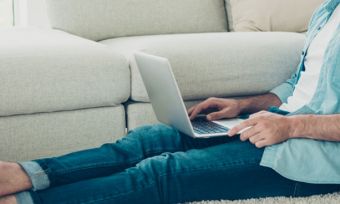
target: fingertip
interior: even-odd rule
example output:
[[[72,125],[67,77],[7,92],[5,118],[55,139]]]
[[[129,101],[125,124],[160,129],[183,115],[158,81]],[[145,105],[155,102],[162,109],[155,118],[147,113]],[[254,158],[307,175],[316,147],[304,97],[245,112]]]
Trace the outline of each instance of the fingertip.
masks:
[[[229,130],[227,133],[227,134],[229,137],[233,137],[235,135],[232,130]]]

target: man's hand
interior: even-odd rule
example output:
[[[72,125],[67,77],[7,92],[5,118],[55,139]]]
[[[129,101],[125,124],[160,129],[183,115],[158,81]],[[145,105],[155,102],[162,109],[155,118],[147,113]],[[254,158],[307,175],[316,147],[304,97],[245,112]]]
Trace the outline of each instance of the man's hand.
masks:
[[[190,119],[193,119],[200,113],[213,108],[219,110],[216,112],[214,112],[208,115],[207,118],[209,120],[216,120],[224,118],[232,118],[237,116],[242,113],[254,113],[263,110],[267,110],[271,106],[280,106],[282,103],[276,94],[269,93],[265,94],[246,98],[240,99],[230,99],[214,98],[210,98],[199,104],[190,108],[188,112]]]
[[[207,116],[208,121],[209,120],[216,120],[224,118],[231,118],[235,117],[239,115],[241,111],[240,103],[238,100],[234,99],[211,98],[210,98],[192,107],[188,110],[188,114],[189,114],[191,120],[195,118],[198,114],[205,111],[209,109],[216,109],[219,111],[211,113]]]
[[[249,119],[241,123],[233,128],[227,133],[229,136],[233,136],[237,134],[241,131],[247,128],[250,128],[241,133],[240,138],[243,141],[249,140],[251,143],[255,144],[256,147],[260,148],[271,145],[275,144],[280,143],[290,138],[293,133],[293,124],[289,117],[284,116],[272,113],[266,111],[262,111],[255,114],[251,115]]]

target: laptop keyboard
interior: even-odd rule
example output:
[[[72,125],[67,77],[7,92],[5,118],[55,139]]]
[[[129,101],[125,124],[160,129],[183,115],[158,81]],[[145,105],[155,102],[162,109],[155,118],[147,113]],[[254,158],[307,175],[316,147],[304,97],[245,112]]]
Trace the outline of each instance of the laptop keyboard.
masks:
[[[200,120],[195,120],[191,122],[195,133],[200,134],[206,134],[223,133],[227,133],[227,132],[229,129],[223,126],[213,122],[205,120],[199,119]]]

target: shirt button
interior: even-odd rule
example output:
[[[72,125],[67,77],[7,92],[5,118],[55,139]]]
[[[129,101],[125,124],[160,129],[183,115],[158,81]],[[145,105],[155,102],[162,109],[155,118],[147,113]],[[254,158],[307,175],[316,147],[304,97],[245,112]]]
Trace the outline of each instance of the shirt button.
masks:
[[[306,54],[304,53],[306,52],[302,51],[302,55]]]

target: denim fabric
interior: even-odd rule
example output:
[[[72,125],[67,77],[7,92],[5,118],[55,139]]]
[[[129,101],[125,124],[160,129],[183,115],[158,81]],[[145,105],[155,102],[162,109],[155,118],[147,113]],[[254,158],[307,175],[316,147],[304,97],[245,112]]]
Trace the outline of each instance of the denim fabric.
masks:
[[[220,137],[205,139],[195,139],[182,134],[170,127],[163,125],[156,125],[142,127],[132,131],[125,137],[113,144],[106,144],[98,148],[78,152],[59,157],[33,161],[42,168],[49,179],[50,187],[44,190],[29,192],[35,204],[44,203],[48,204],[79,203],[97,203],[101,204],[108,203],[139,203],[143,204],[164,203],[178,203],[202,200],[235,199],[241,199],[271,196],[304,196],[314,194],[327,193],[340,190],[340,185],[314,185],[297,182],[284,178],[271,169],[259,165],[264,149],[258,149],[248,142],[241,142],[238,137],[231,138],[227,137]]]
[[[272,168],[285,177],[298,181],[311,183],[340,184],[340,156],[340,142],[333,142],[308,139],[290,139],[288,141],[268,147],[265,149],[261,163],[261,165]],[[315,114],[340,114],[340,23],[336,32],[326,49],[318,84],[316,91],[310,103],[288,115]],[[340,0],[326,0],[314,14],[310,23],[304,48],[301,55],[301,60],[297,71],[291,78],[281,85],[271,91],[279,97],[282,102],[286,102],[288,97],[291,96],[302,72],[305,70],[304,62],[310,45],[314,38],[328,21],[334,11],[339,4]]]
[[[26,192],[21,192],[16,194],[15,196],[16,198],[16,202],[19,204],[34,204],[34,202],[29,192],[25,191]]]
[[[19,162],[19,164],[26,173],[28,174],[32,184],[33,188],[34,191],[39,190],[41,190],[49,187],[49,181],[48,177],[40,166],[40,165],[35,162],[29,161],[25,162]]]

